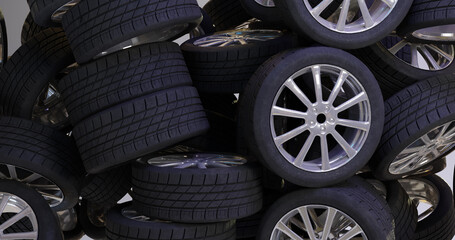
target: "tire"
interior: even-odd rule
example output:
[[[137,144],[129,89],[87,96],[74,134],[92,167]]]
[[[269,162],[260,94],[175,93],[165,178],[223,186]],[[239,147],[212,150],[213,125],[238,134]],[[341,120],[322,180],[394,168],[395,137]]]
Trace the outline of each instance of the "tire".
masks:
[[[244,158],[236,156],[200,153],[200,154],[171,155],[153,158],[144,163],[136,162],[133,166],[132,180],[133,188],[132,196],[134,209],[139,213],[149,217],[177,222],[190,223],[198,223],[219,222],[252,216],[262,208],[262,198],[261,173],[255,164],[248,164]],[[208,169],[199,168],[200,160]],[[183,165],[178,168],[179,164],[190,164],[194,164],[190,166]],[[225,166],[219,166],[220,162]]]
[[[215,27],[216,31],[222,31],[235,28],[237,26],[245,22],[251,18],[251,17],[243,8],[239,0],[210,0],[204,5],[203,9],[210,17]]]
[[[81,190],[81,197],[91,202],[101,205],[114,206],[131,188],[131,172],[129,166],[113,169],[99,174],[91,175],[86,176],[83,186]]]
[[[42,27],[35,22],[31,14],[32,13],[29,13],[26,18],[22,28],[21,35],[21,44],[24,44],[34,37],[37,34],[47,29],[46,27]]]
[[[453,33],[452,25],[455,24],[455,4],[451,1],[435,0],[437,1],[415,0],[412,5],[406,17],[397,29],[397,33],[401,36],[413,42],[430,43],[443,43],[447,44],[450,43],[455,44],[455,39],[454,35],[446,37],[441,36],[441,33]],[[440,28],[440,29],[430,29],[433,27]]]
[[[203,18],[202,22],[194,29],[190,32],[190,39],[193,38],[202,36],[214,34],[212,33],[216,32],[216,30],[212,21],[210,17],[205,10],[201,8],[201,11]]]
[[[101,172],[161,149],[171,146],[187,139],[201,135],[209,129],[208,123],[196,89],[192,87],[178,87],[161,91],[131,100],[104,110],[82,121],[74,127],[73,132],[82,160],[87,172],[93,174]]]
[[[0,117],[0,151],[0,170],[2,178],[7,178],[12,179],[29,184],[45,183],[54,187],[58,188],[58,190],[49,190],[37,188],[48,201],[54,211],[59,211],[74,207],[78,200],[80,185],[83,169],[73,141],[64,134],[52,128],[27,120],[8,117]],[[62,199],[54,199],[58,197]]]
[[[380,144],[370,164],[372,170],[376,177],[382,180],[389,180],[398,179],[412,174],[433,161],[443,157],[449,153],[453,147],[452,138],[450,134],[452,128],[455,128],[451,123],[455,120],[453,95],[452,76],[448,75],[429,79],[414,84],[399,92],[385,102],[385,122]],[[438,135],[442,130],[444,135]],[[428,142],[428,147],[423,141]]]
[[[2,209],[0,214],[2,217],[2,221],[5,215],[3,214],[8,214],[9,218],[5,219],[6,220],[13,219],[14,216],[18,216],[18,212],[13,212],[18,209],[23,210],[25,214],[23,217],[12,222],[13,227],[8,228],[3,230],[2,238],[3,237],[7,238],[10,233],[9,238],[13,234],[29,233],[35,231],[37,232],[35,236],[38,239],[48,239],[63,240],[62,232],[59,227],[58,222],[48,204],[35,190],[23,184],[16,181],[2,179],[0,182],[0,199],[5,200],[5,195],[7,194],[11,196],[7,201],[9,208]],[[23,223],[27,224],[30,229],[18,229],[19,224],[23,224]],[[29,207],[30,214],[26,214],[25,207]],[[35,229],[32,225],[32,219],[36,220]],[[24,208],[19,207],[21,203],[24,204]]]
[[[8,58],[8,47],[7,30],[5,20],[3,15],[1,11],[0,12],[0,44],[1,56],[0,67],[4,67],[2,66],[7,62]],[[0,112],[1,114],[1,110]]]
[[[341,216],[339,213],[343,213],[347,216],[351,226],[356,222],[368,239],[395,239],[394,226],[394,221],[390,209],[385,201],[372,186],[360,178],[355,177],[342,184],[326,188],[312,189],[303,189],[285,195],[273,204],[267,211],[262,219],[257,239],[278,239],[279,235],[283,236],[276,226],[279,221],[286,223],[291,217],[295,216],[301,219],[297,210],[299,207],[303,215],[308,214],[308,210],[321,208],[321,212],[316,211],[317,216],[322,215],[321,213],[335,210],[334,221]],[[304,235],[297,235],[306,233],[306,230],[294,232],[295,226],[291,225],[283,226],[303,239]],[[313,222],[308,218],[308,222],[307,226]],[[323,232],[320,227],[318,233]]]
[[[273,1],[266,1],[267,3],[272,2],[270,6],[266,6],[262,5],[255,0],[239,0],[242,6],[248,14],[249,15],[253,17],[269,23],[282,23],[281,13],[277,7],[273,4]]]
[[[132,208],[130,203],[125,203],[115,207],[109,211],[107,218],[106,231],[107,239],[143,240],[147,239],[152,240],[157,240],[165,238],[171,240],[182,240],[186,239],[203,240],[235,240],[235,221],[231,221],[215,223],[197,224],[188,224],[168,222],[158,221],[141,216]],[[128,217],[130,215],[143,220],[136,220]]]
[[[103,52],[111,52],[136,44],[132,39],[137,37],[139,43],[163,41],[175,39],[187,33],[198,25],[202,19],[200,9],[197,4],[196,0],[173,1],[153,0],[142,1],[136,0],[125,2],[118,0],[112,1],[83,1],[68,11],[63,17],[62,25],[66,32],[75,56],[78,63],[85,63]]]
[[[409,42],[399,37],[389,35],[379,42],[367,47],[352,52],[363,61],[370,69],[374,74],[381,88],[385,99],[387,99],[408,86],[412,85],[418,81],[439,75],[444,75],[449,74],[455,71],[455,65],[452,57],[455,57],[455,49],[454,45],[443,45],[416,43]],[[389,50],[401,45],[403,47],[395,54]],[[417,57],[421,57],[425,61],[413,62],[413,54]],[[412,48],[416,47],[416,52],[413,53]],[[438,53],[441,50],[444,54]],[[407,44],[400,45],[404,42]]]
[[[383,104],[381,92],[374,77],[365,65],[353,56],[341,50],[324,47],[313,47],[311,48],[285,51],[272,57],[257,70],[249,82],[240,101],[239,112],[239,128],[238,132],[246,141],[249,151],[268,168],[286,180],[297,185],[308,187],[321,187],[335,184],[352,176],[366,164],[372,155],[379,141],[383,125]],[[315,94],[312,72],[319,70],[319,76],[329,81],[321,82],[321,96],[327,99],[336,82],[342,83],[343,93],[338,92],[332,103],[321,98],[326,105],[318,109],[314,107],[309,108],[304,106],[314,106],[318,101]],[[311,138],[311,134],[321,136],[330,134],[330,138],[324,137],[327,141],[327,151],[322,151],[323,141]],[[344,122],[337,117],[358,122],[357,128],[340,127]],[[371,109],[360,114],[346,103],[353,98],[354,105],[364,109]],[[344,76],[351,75],[347,79],[357,79],[357,81],[349,80],[349,84],[336,80],[344,70]],[[304,123],[299,119],[303,119],[316,127],[310,132],[305,129]],[[302,97],[300,101],[293,92],[286,88],[284,84],[288,84]],[[322,156],[327,152],[328,162],[322,171]],[[336,162],[338,158],[329,156],[344,156],[350,162]],[[350,135],[355,133],[362,134],[361,143]],[[296,109],[296,120],[292,119],[293,114],[287,113],[289,108]],[[342,106],[347,106],[348,111],[340,112],[340,116],[331,114],[331,110],[335,112],[347,109]],[[346,142],[355,147],[356,154],[346,146]],[[293,164],[296,156],[303,161]],[[276,108],[276,112],[271,118],[271,108]],[[292,140],[294,144],[282,145]],[[329,117],[314,117],[322,114]],[[287,81],[290,77],[297,80]],[[338,124],[337,129],[331,127]],[[312,146],[311,151],[307,146]],[[295,129],[292,133],[285,135]]]
[[[418,222],[416,231],[413,239],[420,240],[428,240],[432,239],[451,240],[455,235],[455,215],[453,198],[451,189],[445,181],[436,175],[432,175],[422,178],[412,178],[399,180],[413,201],[419,202],[421,201],[434,207],[428,216]],[[433,203],[432,198],[434,194],[438,195],[439,201]],[[416,188],[416,186],[420,186],[420,188]],[[424,195],[418,194],[423,193]]]
[[[260,65],[270,57],[284,50],[297,46],[297,39],[294,35],[276,30],[231,30],[231,31],[216,33],[214,35],[191,39],[185,42],[181,47],[195,86],[202,92],[213,93],[241,93],[249,79]],[[226,46],[217,45],[206,47],[202,46],[203,42],[209,41],[213,41],[213,38],[221,38],[226,38],[233,43]],[[239,36],[240,31],[244,34],[240,36],[249,44],[239,45],[239,41],[230,39],[225,36]],[[250,40],[251,36],[268,38],[264,41]]]
[[[61,23],[57,21],[54,21],[54,15],[56,11],[62,7],[67,4],[71,4],[71,2],[79,2],[78,0],[74,1],[68,0],[27,0],[28,4],[30,8],[30,12],[35,22],[39,25],[45,27],[57,27],[61,26]]]
[[[298,33],[301,35],[310,37],[320,43],[328,46],[346,49],[355,49],[365,47],[373,44],[379,41],[390,33],[398,26],[405,16],[411,6],[412,1],[397,1],[392,9],[379,1],[374,1],[375,7],[370,7],[368,11],[375,11],[376,16],[382,16],[377,19],[372,19],[372,21],[379,21],[365,29],[365,24],[362,20],[363,25],[356,20],[363,18],[360,7],[356,6],[355,10],[357,14],[352,20],[348,20],[351,28],[336,29],[339,18],[335,23],[330,20],[331,14],[325,15],[325,13],[333,7],[340,7],[348,1],[336,1],[338,2],[326,1],[331,4],[324,9],[318,16],[313,17],[312,12],[306,6],[307,3],[315,10],[317,5],[323,7],[321,1],[297,0],[275,0],[275,3],[280,10],[286,23]],[[326,27],[325,23],[331,27]],[[317,10],[313,11],[317,14]]]
[[[91,203],[84,199],[82,199],[79,204],[78,218],[78,222],[86,235],[92,239],[98,240],[102,240],[106,239],[105,226],[105,216],[108,209],[99,206],[95,204]],[[97,220],[95,223],[93,219]]]
[[[178,45],[174,43],[164,42],[144,45],[134,47],[118,52],[103,57],[84,65],[80,66],[62,79],[59,84],[59,88],[64,99],[72,124],[75,125],[88,117],[108,108],[127,101],[158,91],[169,88],[181,86],[190,86],[192,82],[182,54]]]
[[[236,239],[255,239],[259,231],[259,226],[264,213],[265,212],[261,211],[249,217],[238,219],[236,221],[236,235],[237,235]]]
[[[66,128],[69,124],[67,119],[66,110],[56,88],[56,82],[59,78],[60,72],[75,62],[74,58],[63,30],[58,28],[51,28],[43,31],[36,35],[25,44],[18,49],[3,68],[0,74],[0,104],[3,108],[3,115],[12,116],[35,120],[47,125],[52,125],[59,128]],[[49,98],[50,88],[56,94],[52,94]]]

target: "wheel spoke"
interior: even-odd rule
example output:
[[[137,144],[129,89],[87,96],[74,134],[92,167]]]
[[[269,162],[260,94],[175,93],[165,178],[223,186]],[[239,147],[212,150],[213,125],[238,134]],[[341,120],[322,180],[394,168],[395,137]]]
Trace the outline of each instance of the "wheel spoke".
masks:
[[[396,0],[380,0],[383,2],[390,8],[393,8],[394,4],[395,4]]]
[[[9,173],[11,179],[15,180],[19,180],[17,174],[16,169],[15,167],[11,165],[7,165],[7,166]]]
[[[344,119],[339,119],[336,121],[337,125],[341,125],[347,127],[358,129],[365,131],[368,131],[370,127],[370,123],[368,122],[357,121]]]
[[[329,104],[333,105],[333,103],[338,95],[340,91],[341,90],[344,83],[349,75],[349,73],[343,70],[340,74],[334,87],[329,97],[328,102]]]
[[[336,130],[331,133],[331,134],[338,143],[344,150],[350,159],[351,158],[358,152],[356,150],[352,148],[350,144],[346,142],[346,141]]]
[[[310,108],[312,105],[312,103],[308,98],[301,90],[297,85],[292,79],[288,79],[285,83],[285,86],[295,94],[298,98],[306,107]]]
[[[359,225],[357,225],[354,227],[345,234],[340,238],[338,239],[341,240],[347,240],[351,239],[357,235],[362,232],[362,231]]]
[[[198,168],[201,169],[207,169],[206,165],[203,163],[202,162],[198,162],[197,165]]]
[[[27,207],[20,212],[10,218],[4,222],[0,225],[0,230],[4,230],[8,228],[23,218],[29,215],[32,211],[30,207]]]
[[[274,116],[281,116],[294,118],[303,119],[307,118],[307,113],[295,110],[283,108],[282,107],[274,106],[272,109],[272,113],[270,113]]]
[[[333,208],[328,208],[328,214],[327,212],[326,223],[325,221],[322,237],[322,239],[328,239],[331,232],[331,231],[335,216],[336,216],[337,212],[338,211]]]
[[[374,25],[374,22],[372,18],[367,5],[365,1],[366,0],[357,0],[360,10],[362,14],[362,16],[365,22],[365,27],[368,28]]]
[[[397,160],[392,163],[394,165],[400,165],[407,162],[411,159],[413,159],[419,155],[418,152],[414,152],[416,153],[409,154],[408,156],[401,158]]]
[[[429,67],[435,70],[440,70],[441,68],[434,58],[425,46],[422,46],[419,48],[421,53],[423,57],[426,61]]]
[[[55,185],[51,185],[35,184],[29,184],[29,186],[36,189],[45,190],[59,190],[61,189],[57,186]]]
[[[401,150],[400,155],[405,154],[416,153],[420,151],[421,147],[413,147],[411,148],[405,148],[402,152]]]
[[[454,60],[454,56],[451,55],[440,48],[433,44],[428,44],[430,45],[426,45],[426,47],[434,51],[447,60],[451,62],[452,61]]]
[[[281,221],[279,222],[278,222],[277,226],[276,226],[278,230],[279,230],[285,234],[293,240],[303,240],[303,238],[302,238],[295,233],[283,223]]]
[[[190,162],[186,162],[174,168],[183,169],[188,168],[194,166],[194,163]]]
[[[321,169],[324,170],[330,170],[330,161],[329,156],[328,145],[326,135],[322,135],[321,137],[320,135],[321,147]]]
[[[292,130],[286,133],[274,138],[276,144],[281,145],[293,138],[299,135],[305,131],[308,130],[308,126],[309,125],[305,124]]]
[[[308,209],[307,207],[307,210],[311,219],[315,225],[316,229],[322,228],[322,224],[321,224],[317,215],[315,211],[316,210],[312,208]]]
[[[40,176],[42,175],[36,174],[38,173],[34,173],[30,175],[29,176],[22,180],[22,182],[30,183],[42,177]]]
[[[404,40],[402,40],[400,41],[390,48],[388,49],[390,53],[391,52],[394,56],[396,54],[408,44],[408,42]]]
[[[455,131],[455,126],[453,127],[449,130],[444,133],[444,137],[449,138],[453,137],[452,135]]]
[[[321,103],[323,102],[322,91],[321,75],[319,66],[314,66],[310,69],[312,69],[312,72],[314,84],[315,89],[316,101],[317,103]]]
[[[311,223],[311,221],[308,212],[307,207],[300,207],[299,209],[298,207],[299,214],[300,214],[302,218],[307,232],[310,238],[310,240],[317,240],[313,227]]]
[[[32,232],[28,232],[12,233],[3,234],[2,237],[2,239],[6,240],[21,239],[36,239],[38,236],[38,232],[36,231]]]
[[[7,205],[11,197],[11,196],[7,194],[3,194],[2,199],[2,201],[0,203],[0,216],[1,216],[3,212],[4,212]]]
[[[419,67],[418,58],[418,50],[416,46],[415,45],[411,45],[411,65],[416,66],[414,67]]]
[[[435,139],[440,139],[445,133],[452,122],[447,122],[449,123],[444,124],[442,128],[438,134]]]
[[[58,196],[54,195],[41,191],[37,190],[37,192],[41,194],[47,201],[51,200],[55,200],[60,202],[61,200],[62,202],[63,198]]]
[[[367,94],[366,96],[365,92],[361,92],[354,97],[340,105],[335,108],[335,111],[338,112],[338,113],[348,109],[364,101],[367,101],[368,99]]]
[[[317,16],[318,16],[334,1],[332,0],[324,0],[320,3],[317,6],[311,10],[311,14]]]
[[[344,30],[346,25],[347,17],[349,9],[350,1],[352,0],[343,0],[342,7],[339,18],[337,24],[336,29],[340,31]]]
[[[296,157],[294,161],[294,164],[297,166],[301,166],[313,143],[316,135],[311,132],[310,133],[310,134],[306,140],[302,148]]]
[[[429,134],[426,134],[421,137],[420,138],[423,143],[428,146],[429,145],[431,145],[431,140],[428,135]]]

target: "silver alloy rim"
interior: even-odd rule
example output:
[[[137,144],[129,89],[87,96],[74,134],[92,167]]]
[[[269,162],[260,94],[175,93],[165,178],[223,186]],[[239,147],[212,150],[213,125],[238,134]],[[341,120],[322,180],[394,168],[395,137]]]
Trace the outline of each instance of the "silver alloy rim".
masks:
[[[0,179],[8,179],[18,181],[25,184],[34,189],[43,196],[45,200],[49,203],[50,207],[54,207],[62,203],[64,199],[64,195],[61,189],[54,183],[48,179],[37,173],[27,170],[23,168],[11,165],[5,164],[0,164]]]
[[[427,44],[411,43],[403,39],[399,40],[394,45],[389,48],[386,47],[391,54],[398,58],[402,61],[416,68],[424,70],[437,71],[445,69],[450,66],[453,62],[455,57],[455,50],[454,45],[434,44]],[[409,53],[410,57],[407,59],[403,59],[403,52]],[[394,35],[390,35],[391,38],[398,37]]]
[[[274,0],[255,0],[255,2],[262,6],[267,7],[275,7],[275,5]]]
[[[430,163],[453,148],[455,145],[455,121],[450,121],[431,130],[409,145],[396,156],[389,166],[389,173],[398,175],[405,174],[420,168]]]
[[[221,168],[234,167],[243,165],[247,163],[246,159],[240,156],[219,154],[201,153],[194,154],[179,154],[162,156],[149,159],[147,163],[153,166],[162,167],[167,167],[183,169],[192,168],[204,169],[213,168]]]
[[[8,193],[4,192],[0,192],[0,215],[8,213],[15,213],[0,225],[0,239],[38,239],[38,224],[37,217],[28,203],[19,197],[15,195]],[[10,232],[6,233],[5,230],[6,230],[15,224],[27,218],[31,224],[32,229],[30,231],[18,232]]]
[[[298,71],[288,78],[276,94],[270,114],[270,123],[272,135],[275,145],[286,160],[298,168],[312,172],[328,172],[341,167],[351,161],[362,148],[368,136],[371,124],[371,108],[369,98],[361,83],[349,72],[339,67],[331,65],[313,65]],[[313,86],[301,85],[305,81]],[[307,96],[313,95],[313,101]],[[321,151],[315,156],[310,155],[315,155],[315,151]],[[294,121],[294,125],[290,125],[290,121]],[[330,145],[327,138],[330,137]]]
[[[59,125],[67,121],[69,116],[66,109],[61,96],[57,89],[50,83],[47,88],[46,87],[38,97],[33,108],[32,117],[33,120],[38,121],[44,124],[49,125]]]
[[[218,32],[212,35],[204,37],[195,41],[194,45],[201,47],[223,47],[243,45],[253,43],[269,41],[275,39],[284,35],[282,31],[276,30],[257,30],[239,29],[237,30],[233,30]]]
[[[151,218],[140,214],[130,206],[129,206],[127,207],[126,207],[121,210],[121,214],[125,217],[136,221],[145,222],[156,222],[167,223],[171,223],[171,221],[166,221],[162,220],[152,219]]]
[[[439,198],[440,194],[436,186],[431,182],[425,179],[415,178],[410,178],[408,179],[402,179],[398,180],[409,196],[412,201],[414,202],[417,207],[418,211],[418,221],[421,221],[427,217],[435,210],[439,203]]]
[[[271,235],[270,240],[278,240],[287,239],[298,240],[309,239],[313,240],[320,239],[326,240],[330,239],[337,240],[359,239],[367,240],[367,237],[360,225],[357,223],[349,216],[343,212],[333,207],[318,205],[308,205],[294,209],[283,216],[275,226]]]
[[[356,33],[366,31],[375,27],[387,18],[397,4],[398,0],[375,0],[371,1],[361,0],[343,0],[342,3],[337,3],[333,0],[321,0],[316,4],[311,4],[309,0],[303,0],[306,7],[312,17],[325,27],[333,31],[341,33]]]
[[[61,22],[64,14],[68,11],[73,7],[78,4],[81,0],[73,0],[71,1],[70,1],[61,7],[56,10],[51,16],[51,20],[55,22]]]
[[[435,26],[421,29],[417,30],[412,33],[413,36],[420,39],[431,41],[455,41],[455,24],[449,24],[447,25]]]

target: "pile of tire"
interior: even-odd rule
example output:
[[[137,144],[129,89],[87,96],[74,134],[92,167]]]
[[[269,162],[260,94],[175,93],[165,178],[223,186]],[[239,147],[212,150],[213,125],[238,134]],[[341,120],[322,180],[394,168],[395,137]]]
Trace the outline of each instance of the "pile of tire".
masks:
[[[381,0],[210,0],[201,9],[196,0],[27,0],[31,10],[22,29],[22,45],[9,59],[3,54],[0,75],[0,239],[80,239],[84,234],[94,239],[180,239],[232,240],[237,239],[432,239],[451,240],[455,233],[455,214],[453,193],[447,183],[435,174],[446,168],[446,156],[455,149],[455,34],[455,2],[443,0],[386,1]],[[180,46],[173,41],[189,32],[190,38]],[[6,48],[6,37],[2,35],[0,47]],[[120,200],[129,195],[132,201]]]

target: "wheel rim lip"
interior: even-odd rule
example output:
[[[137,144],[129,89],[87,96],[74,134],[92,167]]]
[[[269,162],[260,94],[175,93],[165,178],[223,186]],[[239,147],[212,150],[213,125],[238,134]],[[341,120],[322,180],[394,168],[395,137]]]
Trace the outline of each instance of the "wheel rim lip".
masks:
[[[320,24],[326,28],[330,30],[338,33],[347,34],[359,33],[367,31],[375,27],[384,21],[390,14],[396,6],[398,1],[399,0],[395,1],[394,5],[387,10],[380,11],[381,9],[385,9],[387,5],[381,1],[377,0],[371,5],[374,6],[374,10],[379,12],[374,12],[377,19],[374,20],[374,25],[367,27],[369,28],[361,27],[365,25],[365,21],[361,21],[363,17],[356,20],[350,23],[347,23],[348,30],[341,31],[336,28],[336,23],[331,22],[319,16],[315,16],[312,12],[314,8],[310,6],[309,0],[304,0],[305,6],[309,13],[312,17],[314,19]],[[356,12],[360,12],[360,8],[356,8]],[[354,24],[350,26],[350,24]]]
[[[402,39],[406,42],[406,46],[413,47],[420,49],[425,48],[433,53],[437,53],[430,46],[434,46],[440,49],[452,57],[451,60],[446,59],[440,54],[438,54],[438,59],[434,59],[438,65],[440,69],[435,69],[430,68],[429,63],[422,57],[422,53],[418,53],[420,57],[419,59],[423,59],[426,63],[428,65],[427,68],[424,67],[419,64],[420,61],[414,64],[412,62],[410,63],[399,57],[391,51],[391,48],[387,48],[383,43],[379,42],[380,45],[396,58],[410,66],[423,70],[428,71],[440,71],[445,69],[451,66],[451,65],[455,59],[455,45],[437,44],[414,43],[412,43]],[[389,37],[396,37],[394,34]],[[400,50],[404,48],[403,46]]]
[[[455,24],[449,24],[445,25],[433,26],[416,30],[412,32],[412,36],[419,39],[430,41],[437,41],[442,42],[451,41],[455,41]]]
[[[51,16],[51,20],[54,22],[58,22],[58,23],[62,21],[63,15],[73,7],[78,4],[81,0],[72,0],[68,2],[67,3],[56,10],[54,12]]]
[[[449,121],[439,126],[432,129],[426,133],[421,137],[417,139],[410,144],[399,153],[390,164],[388,168],[389,173],[395,175],[400,175],[407,174],[417,169],[421,168],[438,159],[445,154],[455,147],[455,143],[447,144],[455,140],[455,136],[450,136],[454,133],[449,134],[449,138],[444,141],[444,134],[439,138],[432,139],[432,144],[439,142],[435,147],[436,150],[441,147],[444,149],[437,155],[427,150],[432,148],[426,145],[421,145],[417,156],[411,158],[407,160],[402,163],[399,161],[403,158],[409,157],[412,153],[408,154],[403,152],[415,148],[419,148],[414,146],[421,142],[423,142],[421,138],[426,135],[436,132],[441,129],[444,125],[448,125],[449,128],[453,124],[452,128],[447,130],[455,129],[455,120]],[[405,164],[409,167],[405,167],[400,170],[397,168],[402,165]],[[430,154],[432,154],[432,157],[426,157]]]
[[[286,223],[289,223],[291,218],[292,218],[297,215],[300,215],[299,210],[300,209],[304,207],[314,209],[321,209],[330,210],[328,209],[336,210],[336,212],[347,219],[351,224],[355,224],[356,225],[360,228],[361,232],[360,232],[354,236],[358,236],[360,234],[361,234],[363,239],[366,240],[368,239],[365,233],[359,224],[355,221],[347,214],[340,210],[334,207],[323,205],[314,204],[310,204],[308,205],[300,206],[296,208],[295,208],[288,212],[282,217],[280,219],[278,222]],[[279,237],[281,232],[278,228],[278,223],[274,226],[270,239],[271,240],[281,239]],[[325,221],[323,224],[325,225]],[[315,230],[313,227],[313,231]]]
[[[253,43],[263,42],[273,40],[280,37],[284,35],[283,31],[275,30],[266,30],[260,29],[256,30],[248,29],[236,29],[234,30],[229,30],[225,31],[217,32],[211,35],[203,37],[194,41],[193,45],[200,47],[225,47],[234,46],[245,45]]]
[[[227,168],[241,166],[247,163],[247,159],[241,156],[235,155],[222,154],[212,153],[189,153],[185,154],[174,154],[151,158],[146,161],[147,164],[152,166],[164,168],[173,168],[184,169],[195,168],[200,169],[221,168]]]
[[[425,179],[417,178],[408,178],[406,179],[398,179],[399,182],[405,190],[409,197],[417,206],[421,203],[424,203],[430,205],[430,208],[424,211],[418,212],[418,220],[421,221],[430,215],[435,210],[439,203],[440,199],[440,193],[438,189],[432,182]]]
[[[29,213],[23,217],[19,219],[15,223],[27,217],[30,221],[32,225],[33,229],[33,232],[36,232],[37,237],[32,239],[38,239],[38,235],[39,227],[37,218],[31,206],[24,200],[18,196],[11,193],[5,192],[1,192],[0,190],[0,203],[7,196],[9,197],[6,207],[0,211],[0,216],[4,213],[16,213],[16,214],[24,210],[29,209],[31,209]],[[2,232],[6,229],[3,229],[0,233],[0,237],[2,237],[4,233]]]
[[[346,158],[346,154],[342,156],[338,156],[333,160],[329,160],[331,168],[327,170],[322,169],[322,158],[312,159],[312,161],[317,160],[317,163],[307,163],[303,162],[301,166],[294,165],[295,158],[284,149],[284,147],[278,145],[275,139],[277,136],[275,129],[274,116],[270,110],[270,126],[272,138],[274,142],[275,146],[281,154],[287,161],[287,162],[300,169],[306,171],[319,173],[322,172],[327,172],[335,170],[345,165],[351,161],[358,153],[362,148],[366,141],[369,135],[369,129],[365,134],[361,134],[360,129],[357,133],[362,135],[354,137],[356,147],[358,148],[354,150],[358,151],[354,156]],[[298,71],[292,75],[287,79],[294,79],[307,73],[310,72],[312,67],[319,67],[322,73],[325,68],[338,70],[340,72],[345,71],[350,75],[346,78],[349,78],[356,83],[357,87],[361,89],[360,91],[366,93],[365,89],[359,81],[350,73],[344,69],[340,67],[332,65],[326,64],[317,64],[315,65],[308,66]],[[371,106],[368,95],[367,97],[367,103],[363,104],[366,109],[362,109],[365,113],[362,119],[367,119],[367,122],[371,125]],[[281,95],[285,87],[284,83],[277,92],[273,101],[273,107],[277,106],[277,102]],[[331,133],[326,133],[327,136]]]
[[[27,174],[27,176],[34,174],[38,175],[38,176],[32,183],[39,179],[44,179],[46,182],[51,184],[44,184],[45,185],[54,187],[58,189],[56,193],[52,195],[55,196],[57,195],[62,197],[60,200],[49,200],[48,198],[44,197],[46,201],[49,205],[51,208],[55,207],[59,205],[65,200],[65,196],[63,192],[59,186],[52,181],[38,173],[36,173],[32,171],[25,168],[12,165],[8,164],[0,164],[0,166],[12,167],[16,169],[20,169],[22,171],[26,171],[32,174]],[[6,177],[6,175],[3,176],[0,176],[4,179],[6,179],[18,181],[25,184],[30,187],[38,191],[39,194],[43,195],[42,194],[35,185],[24,181],[26,179],[19,179],[16,177],[11,177],[13,176]],[[9,171],[7,175],[10,175]]]
[[[262,6],[267,7],[275,7],[275,4],[273,0],[255,0],[256,3]]]

